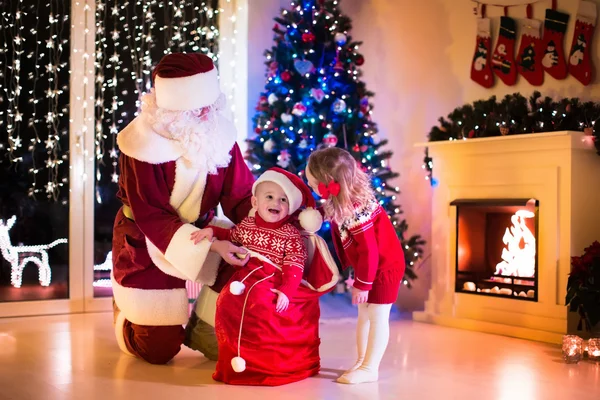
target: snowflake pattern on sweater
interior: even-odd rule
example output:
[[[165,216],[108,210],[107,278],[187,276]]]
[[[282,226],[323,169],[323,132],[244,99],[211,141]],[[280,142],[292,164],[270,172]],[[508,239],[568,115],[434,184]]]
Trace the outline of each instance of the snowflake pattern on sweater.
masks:
[[[282,282],[278,290],[283,292],[291,298],[301,281],[305,264],[308,257],[306,246],[299,230],[291,224],[286,223],[279,227],[269,227],[260,225],[255,217],[246,217],[237,225],[230,229],[212,227],[216,237],[221,240],[229,240],[264,256],[282,269]]]
[[[348,248],[353,241],[352,234],[357,234],[373,227],[373,221],[378,214],[382,212],[382,208],[376,200],[372,200],[364,204],[355,206],[354,214],[352,218],[348,218],[339,226],[340,234],[340,238],[344,249]]]
[[[305,261],[307,257],[307,252],[299,230],[290,224],[286,224],[276,229],[262,227],[257,225],[254,217],[247,217],[239,224],[232,229],[231,234],[231,240],[238,243],[247,248],[263,255],[275,264],[281,266],[293,266],[303,270]]]

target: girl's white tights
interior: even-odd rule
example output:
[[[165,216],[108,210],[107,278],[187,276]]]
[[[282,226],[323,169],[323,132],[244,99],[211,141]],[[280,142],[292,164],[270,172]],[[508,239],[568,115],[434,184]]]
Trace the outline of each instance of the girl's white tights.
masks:
[[[356,364],[342,375],[337,381],[341,383],[354,384],[360,383],[373,382],[378,380],[378,369],[389,340],[389,317],[391,308],[391,304],[372,304],[364,303],[359,305],[358,311],[357,332],[357,344],[358,356]]]

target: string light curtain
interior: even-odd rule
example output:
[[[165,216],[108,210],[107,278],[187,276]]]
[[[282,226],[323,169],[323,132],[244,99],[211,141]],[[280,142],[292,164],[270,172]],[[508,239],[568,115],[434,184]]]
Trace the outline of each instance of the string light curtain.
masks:
[[[68,198],[68,171],[69,143],[68,138],[69,74],[70,1],[58,0],[0,0],[0,178],[2,189],[13,192],[24,191],[32,198],[59,201],[66,205]]]
[[[118,158],[119,154],[116,142],[116,134],[138,114],[141,96],[151,88],[151,71],[163,55],[174,52],[201,52],[208,55],[218,64],[218,42],[220,35],[218,27],[218,18],[221,11],[217,0],[203,1],[175,0],[171,1],[147,0],[128,1],[118,0],[97,0],[96,5],[96,92],[95,110],[96,118],[95,131],[96,187],[96,200],[99,204],[114,192],[118,178]]]

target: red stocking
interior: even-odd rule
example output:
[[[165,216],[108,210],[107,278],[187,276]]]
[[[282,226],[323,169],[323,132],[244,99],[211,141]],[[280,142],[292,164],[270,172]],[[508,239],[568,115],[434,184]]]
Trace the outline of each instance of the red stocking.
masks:
[[[540,20],[526,19],[524,21],[520,48],[518,52],[518,71],[531,85],[536,86],[542,85],[544,78],[543,71],[541,63],[542,59],[542,54],[540,34]]]
[[[515,20],[509,17],[503,16],[502,15],[498,39],[494,52],[492,60],[492,67],[494,72],[506,85],[510,86],[516,84],[517,71],[514,59],[515,42],[516,36],[515,34],[516,30]]]
[[[490,51],[491,47],[490,28],[490,19],[486,18],[479,18],[477,24],[477,37],[475,53],[472,63],[471,70],[471,79],[474,81],[487,88],[493,86],[494,81],[490,63]]]
[[[542,60],[543,68],[552,76],[556,79],[564,79],[567,75],[567,66],[565,60],[563,43],[569,17],[569,15],[564,13],[559,12],[553,9],[547,9],[544,27],[544,34],[542,42],[544,53]]]
[[[592,64],[590,54],[591,40],[595,28],[596,14],[596,4],[590,1],[581,1],[578,9],[574,34],[570,52],[568,69],[570,74],[580,81],[583,85],[587,85],[591,82],[592,76]]]

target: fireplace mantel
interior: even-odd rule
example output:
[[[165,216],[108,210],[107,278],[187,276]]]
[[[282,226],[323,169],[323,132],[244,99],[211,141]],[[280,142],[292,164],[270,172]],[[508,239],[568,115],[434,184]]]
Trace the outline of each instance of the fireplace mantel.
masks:
[[[578,255],[595,240],[600,240],[600,213],[596,212],[600,200],[600,187],[597,183],[600,172],[600,157],[596,153],[591,137],[580,132],[562,131],[500,137],[421,143],[417,147],[428,147],[438,185],[433,189],[432,212],[432,285],[424,311],[414,313],[413,318],[418,321],[555,343],[560,343],[562,335],[568,331],[567,312],[564,302],[571,255]],[[539,293],[537,302],[524,303],[510,298],[490,298],[454,292],[456,249],[456,209],[449,204],[456,199],[523,199],[534,198],[539,200],[538,277]]]

